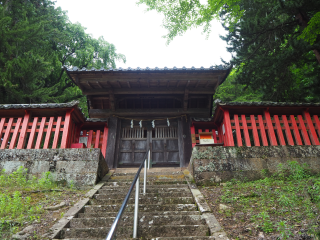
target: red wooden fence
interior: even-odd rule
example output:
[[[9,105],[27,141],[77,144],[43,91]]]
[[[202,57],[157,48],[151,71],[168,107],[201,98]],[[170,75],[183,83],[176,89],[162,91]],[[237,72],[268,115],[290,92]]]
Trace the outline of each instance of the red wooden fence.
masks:
[[[13,118],[0,118],[0,149],[46,149],[50,148],[54,149],[59,148],[70,148],[71,144],[79,142],[79,137],[83,123],[77,125],[72,118],[72,113],[73,109],[66,111],[65,116],[45,117],[30,117],[28,110],[23,117]],[[106,151],[108,132],[107,124],[103,130],[87,130],[82,132],[86,134],[88,131],[88,146],[101,149],[104,156]]]
[[[263,115],[239,115],[235,114],[230,117],[228,110],[224,110],[224,117],[222,126],[225,130],[223,131],[222,142],[224,142],[224,146],[248,146],[246,147],[255,146],[299,145],[320,145],[319,141],[320,133],[320,123],[318,115],[310,116],[309,112],[304,111],[302,115],[272,115],[266,110]]]

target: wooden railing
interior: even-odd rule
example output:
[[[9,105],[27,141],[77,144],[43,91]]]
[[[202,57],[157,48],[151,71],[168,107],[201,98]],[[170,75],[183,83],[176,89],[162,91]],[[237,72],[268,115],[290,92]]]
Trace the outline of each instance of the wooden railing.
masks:
[[[108,130],[107,126],[105,126],[103,131],[101,130],[80,130],[79,134],[77,134],[76,138],[76,142],[79,142],[80,138],[83,137],[87,139],[86,142],[86,147],[89,148],[100,148],[103,155],[105,158],[107,144],[108,134]]]
[[[65,116],[39,117],[31,117],[29,112],[26,110],[24,117],[4,117],[0,118],[0,149],[47,149],[66,148],[70,148],[72,143],[79,143],[80,132],[84,135],[88,136],[87,146],[89,147],[100,148],[104,156],[105,156],[108,134],[108,128],[106,123],[103,129],[87,130],[88,129],[82,131],[82,128],[86,126],[86,122],[74,122],[72,115],[73,109],[66,111]]]
[[[219,130],[222,134],[223,140],[225,146],[248,146],[246,147],[256,146],[299,145],[320,145],[319,141],[320,133],[320,123],[318,115],[310,116],[309,111],[304,111],[302,115],[270,115],[269,111],[264,111],[264,115],[237,115],[237,114],[230,116],[228,110],[224,110],[224,117],[223,122]]]

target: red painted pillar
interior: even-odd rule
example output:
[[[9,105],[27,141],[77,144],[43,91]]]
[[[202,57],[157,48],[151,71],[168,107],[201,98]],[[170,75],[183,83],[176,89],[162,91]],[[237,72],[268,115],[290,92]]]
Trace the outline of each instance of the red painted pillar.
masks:
[[[273,126],[270,114],[268,110],[265,110],[264,113],[268,129],[268,134],[271,145],[272,146],[276,146],[278,145],[277,142]]]
[[[29,111],[25,111],[24,119],[22,124],[22,128],[20,134],[18,143],[17,148],[18,149],[23,149],[23,148],[25,144],[27,132],[28,125],[30,116],[30,112]]]
[[[233,137],[231,124],[229,112],[228,110],[223,110],[224,112],[224,124],[226,140],[227,142],[226,141],[226,146],[234,146],[234,141]]]
[[[69,136],[71,124],[71,120],[72,114],[71,114],[74,109],[70,110],[69,109],[66,113],[65,118],[63,132],[61,144],[61,148],[64,149],[64,148],[68,148],[68,138],[71,136]]]
[[[309,131],[310,139],[313,145],[320,145],[317,134],[314,127],[311,117],[308,111],[304,111],[303,114],[304,114],[304,118],[305,118],[307,122],[307,126]]]
[[[108,127],[106,123],[104,128],[103,139],[102,148],[101,150],[104,157],[106,157],[107,139],[108,141]]]
[[[192,146],[193,148],[196,144],[196,138],[195,131],[195,127],[192,125],[190,128],[191,134]]]

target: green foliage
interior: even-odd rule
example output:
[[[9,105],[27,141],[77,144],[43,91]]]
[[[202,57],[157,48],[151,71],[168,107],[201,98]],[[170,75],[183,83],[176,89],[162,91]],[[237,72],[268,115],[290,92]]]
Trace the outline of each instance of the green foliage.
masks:
[[[288,226],[286,225],[286,221],[280,221],[277,225],[277,230],[280,234],[280,239],[288,239],[293,236],[292,232],[290,230],[290,226]]]
[[[233,180],[227,183],[222,190],[222,194],[220,198],[220,202],[230,204],[234,212],[239,211],[249,213],[250,219],[259,231],[261,230],[266,233],[276,232],[280,239],[293,239],[293,232],[299,232],[299,226],[303,225],[303,228],[308,230],[309,235],[317,236],[319,229],[317,217],[320,213],[320,176],[311,176],[309,167],[305,164],[300,164],[295,161],[288,161],[286,164],[279,164],[276,172],[270,177],[266,177],[260,180],[248,182],[244,182]],[[230,213],[232,218],[233,212]],[[270,176],[269,172],[266,176]]]
[[[317,12],[310,20],[308,23],[308,26],[304,29],[302,33],[298,38],[299,39],[304,39],[312,45],[316,42],[318,35],[320,35],[320,12]]]
[[[93,67],[99,68],[103,67],[107,68],[111,67],[115,68],[118,60],[125,61],[124,55],[116,53],[116,49],[114,45],[107,42],[102,37],[95,39],[90,35],[85,32],[85,28],[78,23],[74,24],[70,22],[65,12],[60,9],[54,7],[54,2],[49,0],[32,0],[28,1],[18,0],[0,1],[0,103],[35,103],[58,102],[66,102],[77,99],[81,99],[80,104],[82,108],[86,107],[81,90],[70,80],[62,66],[74,66],[90,68]]]
[[[243,14],[244,10],[240,8],[239,2],[242,2],[239,0],[228,0],[224,1],[216,0],[208,0],[207,4],[201,4],[199,0],[139,0],[137,4],[147,4],[147,11],[155,10],[160,13],[164,14],[163,26],[168,30],[168,34],[165,36],[169,42],[175,37],[183,34],[189,29],[194,27],[203,26],[203,31],[209,33],[211,29],[210,22],[214,19],[219,19],[219,14],[227,4],[232,13],[228,17],[226,20],[231,26],[240,19]]]
[[[236,80],[236,78],[239,73],[235,72],[237,71],[233,69],[227,78],[218,88],[213,98],[222,100],[224,102],[244,102],[257,101],[261,101],[262,97],[262,93],[257,90],[253,91],[251,87],[247,87],[244,85],[239,84]]]
[[[155,10],[164,14],[165,18],[163,24],[168,31],[167,38],[169,42],[176,36],[182,34],[192,27],[204,26],[204,31],[210,32],[210,24],[213,19],[219,18],[228,33],[221,38],[229,44],[227,50],[234,56],[230,63],[236,67],[236,76],[232,77],[221,86],[215,98],[237,101],[269,101],[316,102],[320,101],[319,93],[320,89],[320,65],[315,57],[314,50],[319,52],[320,47],[319,28],[319,22],[320,1],[316,0],[287,1],[277,0],[261,0],[257,1],[247,0],[229,0],[225,1],[215,0],[208,0],[207,4],[201,5],[199,0],[139,0],[140,4],[146,4],[149,10]],[[307,19],[311,18],[308,26]]]

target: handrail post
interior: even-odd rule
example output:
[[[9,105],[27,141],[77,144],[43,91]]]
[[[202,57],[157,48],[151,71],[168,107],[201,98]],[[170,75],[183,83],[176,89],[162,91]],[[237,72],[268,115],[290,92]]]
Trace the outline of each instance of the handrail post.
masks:
[[[144,166],[144,183],[143,194],[145,195],[146,194],[146,190],[147,178],[147,159],[145,159]]]
[[[134,219],[133,234],[133,238],[137,238],[137,234],[138,220],[138,215],[139,199],[139,177],[137,178],[136,187],[135,198],[134,215]]]
[[[149,149],[148,156],[148,169],[150,169],[150,151]]]

